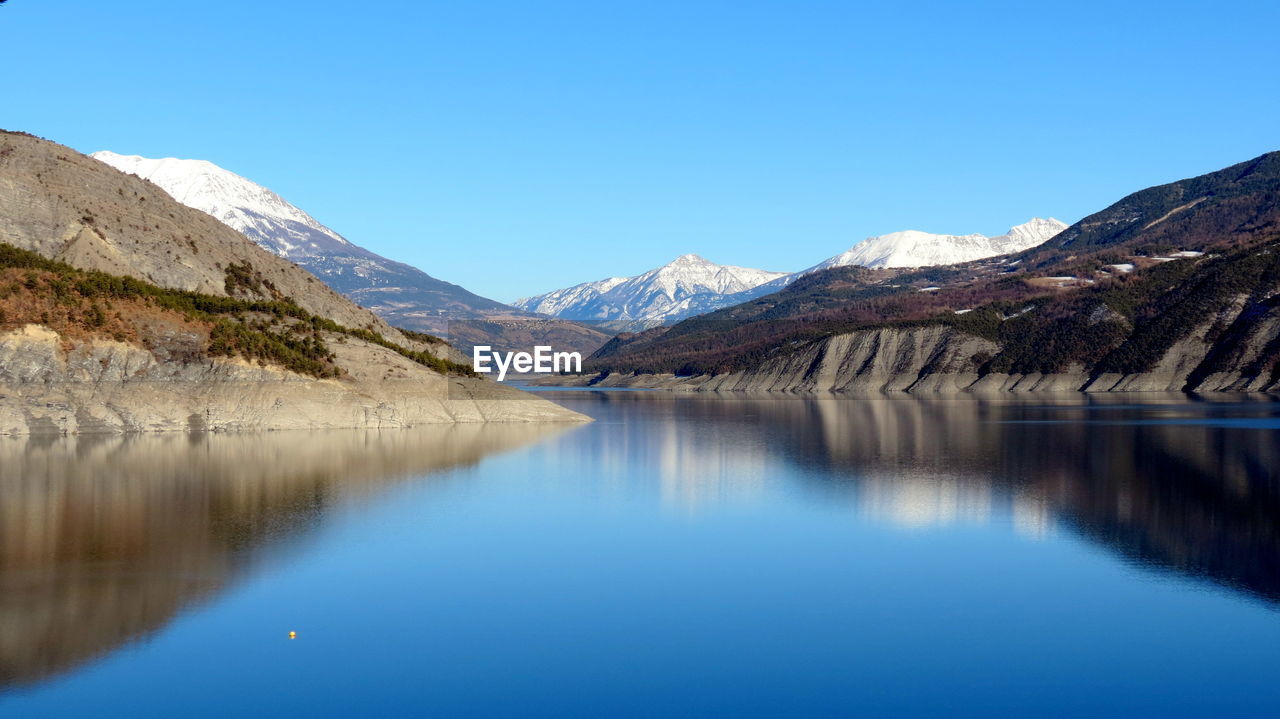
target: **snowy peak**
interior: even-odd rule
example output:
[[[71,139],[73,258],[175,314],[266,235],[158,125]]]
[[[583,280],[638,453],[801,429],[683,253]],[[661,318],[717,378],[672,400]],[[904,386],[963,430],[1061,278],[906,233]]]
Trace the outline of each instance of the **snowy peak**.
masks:
[[[120,170],[148,180],[160,187],[181,203],[207,213],[284,257],[295,260],[300,256],[330,250],[329,244],[350,245],[342,236],[321,224],[307,213],[286,201],[273,191],[207,161],[171,158],[152,159],[134,155],[122,155],[107,151],[98,151],[91,156]],[[309,242],[294,243],[277,231],[276,224],[302,231],[293,234],[312,235]]]
[[[717,264],[695,254],[684,254],[662,266],[633,277],[604,279],[517,300],[514,305],[522,309],[558,316],[568,319],[635,322],[643,324],[657,324],[682,318],[698,311],[704,304],[722,296],[742,292],[784,276],[786,273]]]
[[[1042,244],[1066,229],[1068,225],[1054,218],[1033,218],[1026,223],[1013,227],[1003,236],[1008,244],[1019,246],[1008,252],[1016,252]]]
[[[956,264],[1016,252],[1039,245],[1065,229],[1067,225],[1055,219],[1032,218],[1029,222],[1013,227],[1004,235],[989,237],[981,234],[955,235],[934,234],[915,230],[908,230],[867,238],[846,251],[808,269],[805,273],[827,268],[852,265],[880,268],[905,268]]]
[[[678,257],[666,266],[681,265],[707,265],[714,264],[699,255],[690,253],[682,255]]]
[[[990,238],[982,234],[944,235],[910,229],[868,238],[846,251],[798,273],[781,273],[714,263],[696,254],[684,254],[662,266],[633,277],[614,277],[582,284],[514,301],[515,306],[525,310],[571,319],[614,322],[621,326],[648,326],[671,322],[777,291],[804,274],[832,267],[855,265],[882,268],[902,268],[955,264],[1020,251],[1043,243],[1066,228],[1066,224],[1052,218],[1036,218],[1012,228],[1005,234]]]
[[[634,278],[627,279],[628,283],[661,282],[671,288],[669,293],[674,300],[677,292],[693,293],[712,292],[724,294],[743,291],[785,275],[786,273],[775,272],[727,265],[719,265],[695,254],[686,254],[661,267]]]
[[[654,271],[670,268],[675,269],[681,269],[685,271],[694,272],[706,271],[707,272],[714,272],[722,267],[726,268],[731,266],[722,266],[708,260],[697,254],[683,254]]]
[[[184,205],[206,212],[268,250],[303,267],[335,289],[399,326],[431,332],[444,332],[448,320],[477,318],[492,313],[510,313],[510,308],[433,277],[416,268],[386,258],[354,244],[269,189],[207,161],[170,158],[156,159],[99,151],[91,156],[109,165],[152,182]]]

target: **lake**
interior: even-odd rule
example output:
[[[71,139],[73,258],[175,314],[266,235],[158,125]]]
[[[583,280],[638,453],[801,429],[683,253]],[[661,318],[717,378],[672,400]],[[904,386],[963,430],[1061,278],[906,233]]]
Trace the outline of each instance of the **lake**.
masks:
[[[1280,403],[1265,398],[1095,397],[980,399],[709,397],[647,392],[548,391],[544,396],[596,418],[589,426],[467,425],[397,431],[14,439],[0,441],[0,717],[284,716],[1274,716],[1280,703]]]

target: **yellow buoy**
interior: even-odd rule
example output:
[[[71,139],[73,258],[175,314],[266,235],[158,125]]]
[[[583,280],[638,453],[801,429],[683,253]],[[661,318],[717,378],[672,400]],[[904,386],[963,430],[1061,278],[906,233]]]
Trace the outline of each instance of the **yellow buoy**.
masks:
[[[294,639],[298,636],[296,631],[290,631],[288,634],[288,638],[290,639]]]

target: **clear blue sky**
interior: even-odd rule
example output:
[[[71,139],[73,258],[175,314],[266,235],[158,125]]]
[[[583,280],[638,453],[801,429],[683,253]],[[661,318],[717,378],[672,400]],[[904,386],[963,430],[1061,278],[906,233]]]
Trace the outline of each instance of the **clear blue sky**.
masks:
[[[862,3],[833,1],[423,2],[11,0],[0,8],[0,47],[4,60],[0,126],[32,132],[82,150],[207,159],[268,186],[359,244],[500,300],[612,275],[635,274],[690,251],[720,262],[785,271],[808,266],[869,235],[904,229],[995,234],[1036,214],[1074,221],[1136,189],[1216,169],[1280,147],[1280,4],[1267,2]]]

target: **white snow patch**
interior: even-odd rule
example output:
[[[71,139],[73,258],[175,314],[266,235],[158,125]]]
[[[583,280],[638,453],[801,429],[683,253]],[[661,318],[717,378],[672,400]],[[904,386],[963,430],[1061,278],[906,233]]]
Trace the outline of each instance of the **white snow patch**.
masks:
[[[802,274],[832,267],[854,265],[881,268],[918,267],[955,264],[1008,254],[1040,245],[1067,228],[1066,224],[1052,218],[1034,218],[1029,222],[1013,227],[1004,235],[989,237],[980,234],[960,235],[935,234],[914,230],[907,230],[865,239],[848,250],[806,270]]]
[[[122,155],[108,151],[97,151],[90,156],[122,171],[150,181],[162,189],[180,203],[204,212],[242,233],[262,235],[261,217],[280,222],[295,222],[317,231],[341,245],[350,246],[350,242],[274,192],[208,161],[172,158],[152,159],[134,155]],[[271,236],[273,247],[267,247],[277,254],[291,259],[298,246],[277,233]]]

